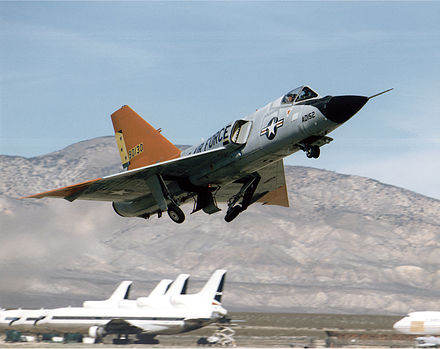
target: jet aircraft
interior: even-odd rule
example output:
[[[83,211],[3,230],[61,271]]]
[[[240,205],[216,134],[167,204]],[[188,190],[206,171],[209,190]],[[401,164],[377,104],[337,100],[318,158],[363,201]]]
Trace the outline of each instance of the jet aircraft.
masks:
[[[110,201],[116,213],[124,217],[136,217],[147,218],[156,213],[160,218],[165,210],[174,222],[182,223],[186,216],[179,206],[194,199],[194,212],[201,211],[210,214],[220,211],[217,202],[226,202],[228,207],[224,220],[230,222],[255,202],[270,205],[289,206],[284,171],[283,158],[301,150],[305,152],[308,158],[319,158],[320,148],[334,140],[327,135],[350,119],[372,98],[389,91],[385,91],[369,97],[356,95],[322,96],[308,86],[300,86],[247,116],[229,123],[202,142],[182,151],[173,144],[128,106],[124,106],[111,115],[117,144],[123,167],[128,171],[29,196],[25,198],[41,198],[48,197],[63,198],[69,201],[86,200]]]
[[[13,329],[25,333],[41,333],[45,332],[44,329],[35,327],[35,322],[39,320],[47,314],[51,310],[42,308],[43,309],[15,309],[0,311],[0,330]],[[84,307],[93,308],[106,308],[116,306],[121,301],[128,298],[129,292],[132,282],[133,281],[122,281],[109,299],[101,301],[85,301],[83,304]]]
[[[175,334],[189,331],[203,327],[213,322],[220,321],[225,318],[227,312],[221,305],[221,301],[225,279],[226,270],[216,270],[199,293],[188,295],[179,295],[187,298],[180,301],[178,305],[172,307],[156,308],[145,307],[129,308],[97,308],[71,307],[54,309],[35,322],[35,326],[44,330],[60,333],[84,333],[95,339],[100,339],[109,334],[123,335],[127,338],[131,334],[135,334],[141,337],[153,337],[160,334]]]
[[[140,297],[135,300],[128,299],[132,281],[122,281],[110,297],[106,300],[92,301],[83,301],[83,308],[101,309],[116,308],[143,308],[148,307],[152,309],[162,308],[170,308],[173,306],[169,300],[176,296],[186,294],[189,274],[179,274],[175,281],[167,279],[161,280],[148,297]],[[45,309],[11,309],[10,310],[0,309],[0,330],[12,329],[25,333],[43,333],[52,331],[40,326],[38,328],[35,324],[50,313],[53,309]]]
[[[440,311],[415,311],[417,312],[412,312],[397,322],[393,325],[394,329],[401,333],[419,335],[440,335]]]

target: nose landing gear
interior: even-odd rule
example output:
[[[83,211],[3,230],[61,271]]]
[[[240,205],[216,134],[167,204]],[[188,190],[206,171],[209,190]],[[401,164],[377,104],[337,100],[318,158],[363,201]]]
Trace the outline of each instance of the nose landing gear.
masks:
[[[315,146],[307,146],[305,150],[307,158],[318,158],[320,155],[320,148],[318,146],[314,145]]]
[[[320,147],[317,145],[313,145],[305,143],[299,143],[298,145],[301,150],[305,152],[307,157],[310,158],[318,158],[320,155]]]
[[[306,139],[305,139],[299,143],[296,144],[301,150],[305,152],[307,157],[310,158],[318,158],[320,155],[320,147],[325,145],[328,144],[333,141],[333,139],[329,137],[325,136],[312,136]]]

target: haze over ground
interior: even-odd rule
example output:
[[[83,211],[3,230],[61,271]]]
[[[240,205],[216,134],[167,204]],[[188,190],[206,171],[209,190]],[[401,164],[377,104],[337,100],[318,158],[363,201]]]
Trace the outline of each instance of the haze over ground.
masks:
[[[206,280],[214,269],[225,268],[228,272],[224,295],[224,306],[230,310],[276,311],[336,313],[403,314],[413,310],[437,310],[440,293],[440,223],[440,201],[400,188],[357,176],[350,176],[312,168],[287,166],[285,170],[291,208],[254,205],[228,225],[223,219],[225,211],[209,216],[201,212],[191,215],[192,204],[183,206],[187,219],[182,225],[176,225],[165,215],[160,219],[123,218],[114,213],[110,203],[78,201],[71,203],[61,199],[16,200],[22,196],[117,172],[121,167],[114,137],[110,136],[74,144],[63,150],[34,158],[0,156],[0,211],[1,233],[0,256],[0,306],[7,307],[19,306],[28,307],[79,305],[84,299],[105,299],[121,280],[133,280],[132,297],[145,296],[161,278],[172,278],[181,272],[192,274],[192,281]],[[190,282],[190,292],[195,291],[202,283]]]

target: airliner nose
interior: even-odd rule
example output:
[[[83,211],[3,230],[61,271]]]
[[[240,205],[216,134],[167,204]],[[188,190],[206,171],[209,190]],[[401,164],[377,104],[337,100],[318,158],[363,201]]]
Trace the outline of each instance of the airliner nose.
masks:
[[[393,328],[397,331],[403,333],[408,333],[409,327],[409,322],[407,318],[404,318],[400,320],[393,324]]]
[[[345,95],[343,96],[339,96],[331,97],[327,104],[326,103],[324,114],[326,118],[336,123],[341,124],[347,121],[353,116],[366,104],[369,99],[368,97],[362,96]]]

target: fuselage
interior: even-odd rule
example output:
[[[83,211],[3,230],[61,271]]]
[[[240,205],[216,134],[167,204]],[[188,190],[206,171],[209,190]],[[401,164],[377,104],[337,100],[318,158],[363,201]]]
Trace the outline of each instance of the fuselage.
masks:
[[[19,331],[23,333],[41,333],[48,332],[41,328],[37,328],[35,325],[36,322],[48,313],[49,310],[45,309],[39,309],[37,310],[28,310],[24,311],[18,316],[16,320],[11,322],[9,326],[10,329]]]
[[[27,311],[23,309],[10,309],[8,310],[4,310],[0,311],[0,331],[11,329],[11,324],[19,319],[20,319],[21,315]]]
[[[322,97],[306,86],[302,86],[277,99],[242,119],[229,123],[202,142],[189,148],[182,152],[181,156],[186,156],[212,150],[224,146],[230,153],[213,162],[196,169],[188,176],[191,183],[198,186],[217,185],[221,186],[236,181],[292,154],[304,148],[333,131],[347,121],[368,101],[368,97],[358,96],[330,96]],[[289,95],[293,95],[293,101],[287,99]]]
[[[48,330],[62,333],[71,332],[88,334],[91,328],[96,327],[105,328],[108,323],[113,320],[123,321],[133,326],[132,332],[121,330],[122,333],[170,334],[180,333],[204,326],[209,323],[215,321],[226,314],[225,310],[222,312],[214,311],[205,307],[204,309],[160,309],[138,308],[129,309],[125,308],[94,309],[78,307],[68,307],[55,309],[48,313],[47,316],[36,322],[35,326],[46,331]],[[107,333],[119,333],[111,331],[106,328]]]
[[[436,311],[419,311],[410,313],[405,317],[400,320],[393,325],[394,329],[401,333],[410,334],[433,335],[440,335],[440,312]]]
[[[251,114],[241,120],[229,123],[216,132],[205,141],[189,148],[182,152],[182,156],[185,156],[222,147],[229,149],[229,155],[218,161],[190,175],[191,184],[203,186],[209,184],[221,185],[235,181],[248,173],[252,173],[268,165],[300,150],[299,144],[312,136],[324,136],[341,125],[326,118],[316,106],[309,104],[302,104],[282,103],[283,96]],[[250,123],[247,137],[242,138],[240,143],[234,142],[233,138],[234,124],[241,121],[246,125]],[[318,96],[307,101],[310,102],[322,99]]]

